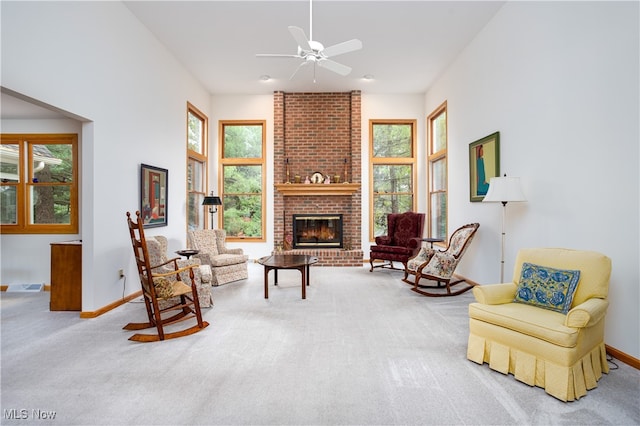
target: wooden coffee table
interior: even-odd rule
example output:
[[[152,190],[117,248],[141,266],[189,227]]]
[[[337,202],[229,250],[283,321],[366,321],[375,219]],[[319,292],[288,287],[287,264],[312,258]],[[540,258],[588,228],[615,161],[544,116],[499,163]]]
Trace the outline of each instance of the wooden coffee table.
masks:
[[[268,272],[273,269],[275,272],[275,285],[278,285],[278,270],[283,269],[296,269],[300,271],[302,276],[302,299],[306,299],[306,288],[309,284],[310,265],[314,264],[318,262],[318,258],[313,256],[303,255],[273,255],[260,258],[257,262],[264,266],[264,295],[265,299],[268,299]]]

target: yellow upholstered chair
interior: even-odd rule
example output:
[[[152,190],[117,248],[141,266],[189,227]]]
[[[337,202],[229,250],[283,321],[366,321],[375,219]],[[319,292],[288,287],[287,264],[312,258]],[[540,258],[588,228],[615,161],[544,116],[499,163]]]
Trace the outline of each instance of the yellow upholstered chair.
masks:
[[[472,291],[477,301],[469,305],[470,329],[466,358],[479,364],[488,363],[489,367],[504,374],[511,373],[519,380],[529,385],[544,388],[547,393],[563,401],[572,401],[586,395],[587,390],[597,387],[597,381],[609,371],[605,353],[604,329],[611,264],[611,260],[600,253],[556,248],[522,249],[517,255],[512,282],[492,285],[475,286]]]

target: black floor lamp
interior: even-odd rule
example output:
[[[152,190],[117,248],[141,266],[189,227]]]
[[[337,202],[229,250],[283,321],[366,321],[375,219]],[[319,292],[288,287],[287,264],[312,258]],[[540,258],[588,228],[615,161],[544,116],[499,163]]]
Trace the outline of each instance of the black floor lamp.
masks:
[[[218,208],[217,206],[222,205],[222,202],[220,198],[221,197],[213,196],[213,192],[212,190],[210,196],[205,196],[203,201],[202,204],[203,205],[209,206],[209,212],[211,215],[211,229],[214,229],[214,213],[216,213]]]
[[[506,207],[508,202],[519,202],[526,201],[525,197],[521,189],[520,178],[516,177],[507,177],[506,174],[502,177],[494,177],[490,179],[489,188],[487,193],[482,202],[501,202],[503,206],[502,225],[501,263],[501,268],[500,283],[504,283],[504,265],[505,235]]]

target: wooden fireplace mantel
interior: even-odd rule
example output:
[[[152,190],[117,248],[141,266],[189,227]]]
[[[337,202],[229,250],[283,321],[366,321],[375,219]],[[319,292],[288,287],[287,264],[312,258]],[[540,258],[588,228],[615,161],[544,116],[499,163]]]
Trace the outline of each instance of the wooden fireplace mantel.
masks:
[[[277,191],[281,192],[285,196],[297,196],[320,195],[351,195],[360,189],[360,183],[348,183],[316,184],[305,184],[283,183],[274,185]]]

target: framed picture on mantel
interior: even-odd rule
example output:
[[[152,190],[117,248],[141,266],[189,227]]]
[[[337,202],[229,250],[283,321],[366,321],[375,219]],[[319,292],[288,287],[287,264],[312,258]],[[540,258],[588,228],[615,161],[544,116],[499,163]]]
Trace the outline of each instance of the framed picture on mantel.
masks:
[[[470,144],[469,149],[470,185],[470,202],[479,202],[483,200],[488,190],[490,178],[499,176],[499,132],[495,132]]]
[[[144,164],[141,164],[140,175],[140,210],[143,223],[145,228],[167,226],[168,222],[167,214],[168,196],[168,170]]]

